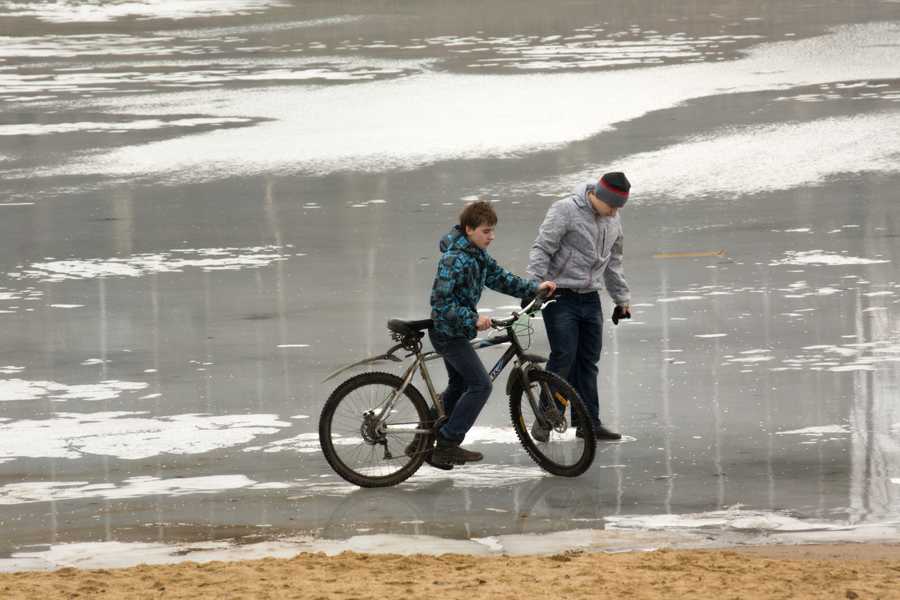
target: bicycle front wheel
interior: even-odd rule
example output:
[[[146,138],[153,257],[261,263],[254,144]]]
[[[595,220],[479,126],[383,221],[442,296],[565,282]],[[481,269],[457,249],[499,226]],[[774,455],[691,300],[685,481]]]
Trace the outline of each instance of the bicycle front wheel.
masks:
[[[566,380],[552,372],[536,368],[528,371],[529,388],[524,388],[522,378],[515,382],[510,392],[510,414],[518,437],[526,451],[541,468],[555,475],[570,477],[581,475],[592,465],[596,452],[596,440],[592,427],[587,427],[581,434],[568,425],[572,413],[577,414],[581,423],[592,423],[591,419],[581,398]]]
[[[334,391],[324,405],[319,424],[320,445],[329,464],[346,481],[362,487],[384,487],[398,484],[412,475],[424,461],[426,447],[429,442],[431,418],[426,402],[415,388],[408,386],[401,395],[393,394],[403,385],[400,377],[386,373],[366,373],[347,380]],[[382,420],[378,419],[389,401],[393,402]]]

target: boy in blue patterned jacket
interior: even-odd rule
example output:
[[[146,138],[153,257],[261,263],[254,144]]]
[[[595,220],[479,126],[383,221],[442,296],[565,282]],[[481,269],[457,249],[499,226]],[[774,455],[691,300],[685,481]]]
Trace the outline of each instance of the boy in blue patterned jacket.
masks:
[[[441,394],[447,418],[435,424],[436,445],[429,462],[439,467],[481,460],[484,455],[460,448],[461,442],[485,404],[492,390],[492,380],[470,342],[478,333],[490,328],[490,317],[478,315],[476,307],[484,287],[519,298],[530,298],[546,287],[552,292],[556,285],[549,281],[537,284],[518,277],[499,266],[485,251],[493,239],[498,218],[490,201],[477,201],[466,206],[459,216],[459,223],[441,240],[439,248],[443,253],[431,294],[432,318],[434,326],[429,332],[431,343],[444,360],[449,379],[447,387]]]

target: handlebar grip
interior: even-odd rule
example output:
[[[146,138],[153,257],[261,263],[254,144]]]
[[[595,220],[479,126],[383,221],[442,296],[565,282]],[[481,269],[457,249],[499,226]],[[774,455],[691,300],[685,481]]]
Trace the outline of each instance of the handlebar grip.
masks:
[[[550,292],[549,288],[545,288],[541,290],[540,290],[536,296],[536,297],[539,301],[543,301],[544,300],[549,296],[551,292]]]

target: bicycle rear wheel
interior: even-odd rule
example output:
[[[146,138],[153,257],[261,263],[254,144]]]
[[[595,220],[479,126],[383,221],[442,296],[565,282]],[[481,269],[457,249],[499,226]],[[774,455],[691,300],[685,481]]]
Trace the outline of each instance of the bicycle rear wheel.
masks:
[[[415,388],[408,386],[402,394],[396,396],[385,420],[379,425],[377,418],[391,394],[402,386],[402,379],[389,373],[366,373],[347,380],[334,391],[324,405],[319,424],[320,445],[329,464],[346,481],[362,487],[384,487],[398,484],[414,474],[424,461],[426,445],[429,441],[431,418],[426,402]]]
[[[573,412],[577,414],[581,423],[592,423],[591,419],[581,398],[566,380],[552,372],[537,368],[528,370],[529,390],[525,390],[522,379],[515,382],[510,392],[510,414],[518,437],[526,451],[539,466],[554,475],[572,477],[582,474],[591,466],[596,454],[596,439],[592,428],[587,426],[580,436],[574,428],[569,427],[569,418]],[[555,402],[547,402],[546,398],[553,398]]]

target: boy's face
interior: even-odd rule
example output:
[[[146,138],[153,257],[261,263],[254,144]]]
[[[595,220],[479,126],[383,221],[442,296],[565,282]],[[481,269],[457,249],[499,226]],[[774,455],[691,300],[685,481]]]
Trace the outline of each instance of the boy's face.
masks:
[[[617,214],[618,208],[610,205],[601,200],[592,193],[589,193],[589,198],[596,212],[602,217],[610,217]]]
[[[481,249],[486,249],[494,238],[493,232],[495,227],[484,224],[474,228],[466,226],[466,236],[469,242]]]

